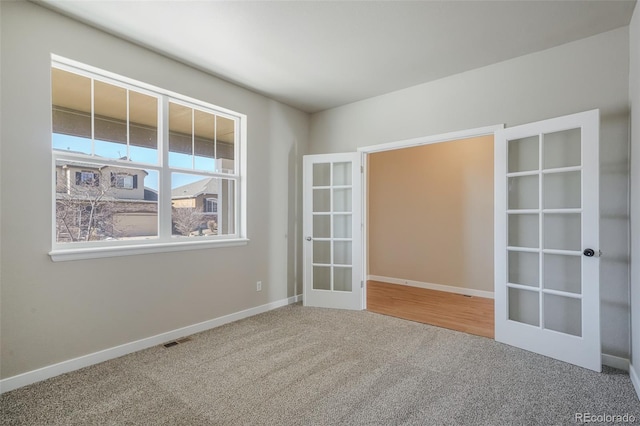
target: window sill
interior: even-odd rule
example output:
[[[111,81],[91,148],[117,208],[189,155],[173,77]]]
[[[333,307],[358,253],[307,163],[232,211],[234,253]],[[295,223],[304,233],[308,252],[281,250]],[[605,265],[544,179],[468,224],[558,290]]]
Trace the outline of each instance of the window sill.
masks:
[[[246,245],[250,239],[243,238],[226,240],[178,242],[162,243],[140,244],[135,245],[102,247],[91,247],[67,249],[55,249],[48,253],[52,261],[57,262],[79,260],[113,257],[181,251],[239,246]]]

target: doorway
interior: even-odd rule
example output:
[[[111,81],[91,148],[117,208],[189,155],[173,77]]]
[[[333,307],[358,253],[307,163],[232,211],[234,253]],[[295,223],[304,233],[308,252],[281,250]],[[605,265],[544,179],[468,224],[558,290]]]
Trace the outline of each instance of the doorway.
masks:
[[[367,250],[368,256],[367,309],[375,312],[492,338],[494,334],[494,307],[493,300],[494,272],[493,244],[494,236],[494,135],[488,134],[385,150],[367,155]]]

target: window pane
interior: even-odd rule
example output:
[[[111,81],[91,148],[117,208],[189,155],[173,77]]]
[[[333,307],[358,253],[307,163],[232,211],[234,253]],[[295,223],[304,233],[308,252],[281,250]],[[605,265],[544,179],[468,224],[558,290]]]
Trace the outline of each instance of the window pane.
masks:
[[[334,264],[351,265],[352,261],[352,241],[334,241],[334,251],[333,258]]]
[[[331,207],[330,189],[313,189],[313,212],[329,212]]]
[[[539,136],[526,137],[526,138],[513,140],[508,141],[508,173],[536,170],[539,169]]]
[[[536,214],[510,214],[508,217],[508,246],[518,247],[539,248],[539,216]]]
[[[539,287],[539,253],[508,251],[508,282],[515,284]]]
[[[203,236],[217,233],[218,214],[207,214],[205,211],[205,199],[218,199],[219,191],[219,179],[206,177],[199,175],[184,174],[180,173],[172,173],[171,181],[172,183],[172,234],[175,236],[187,236],[191,237],[198,236]],[[217,223],[209,227],[207,222],[211,220]]]
[[[339,186],[340,185],[351,185],[352,163],[350,162],[344,162],[340,163],[333,163],[333,185]]]
[[[220,188],[221,192],[220,196],[222,203],[221,207],[220,228],[219,235],[230,235],[237,234],[236,215],[236,202],[237,198],[236,191],[236,184],[235,180],[227,179],[220,179],[221,186]]]
[[[172,185],[172,236],[199,237],[218,235],[232,235],[236,233],[235,180],[208,177],[201,175],[177,173],[172,173],[171,181]]]
[[[94,151],[96,155],[108,158],[115,158],[128,159],[127,140],[127,90],[116,86],[98,81],[94,81],[94,134],[95,146]]]
[[[96,163],[63,161],[59,160],[56,164],[56,241],[60,243],[82,241],[114,240],[135,239],[156,237],[158,233],[158,199],[157,195],[158,175],[156,171],[125,167],[114,167]]]
[[[580,255],[576,256],[561,255],[555,254],[544,254],[544,288],[549,289],[581,294],[582,280],[582,258]]]
[[[129,91],[129,157],[131,161],[143,162],[153,164],[158,164],[158,99],[154,97],[146,95],[133,91]]]
[[[330,184],[331,168],[330,170],[331,164],[329,163],[314,163],[313,166],[313,186],[329,186]]]
[[[334,267],[334,291],[345,291],[349,292],[352,291],[352,267]]]
[[[313,290],[331,290],[331,272],[332,268],[329,266],[313,266]]]
[[[582,308],[580,299],[571,298],[550,294],[544,294],[544,328],[580,337],[582,334]]]
[[[313,243],[313,263],[320,264],[331,264],[331,241],[319,241],[315,240]]]
[[[195,138],[194,142],[195,156],[195,169],[213,172],[216,170],[215,154],[215,115],[194,109],[194,120]]]
[[[173,103],[169,103],[169,165],[172,167],[189,168],[193,168],[193,151],[192,128],[192,109],[184,106]]]
[[[581,214],[544,214],[544,248],[549,249],[572,250],[576,251],[581,249]]]
[[[333,236],[336,238],[352,238],[352,214],[346,214],[344,215],[333,215],[333,221],[334,225],[333,228]]]
[[[552,173],[543,175],[544,189],[544,208],[550,209],[561,208],[581,208],[581,171],[572,171],[574,172]]]
[[[318,238],[331,238],[331,232],[330,226],[331,220],[331,216],[327,215],[313,215],[313,237]]]
[[[334,195],[334,212],[352,212],[352,207],[351,203],[352,199],[352,188],[341,188],[339,189],[335,189],[333,193]]]
[[[537,209],[539,202],[539,175],[533,175],[531,176],[521,176],[508,178],[508,209]]]
[[[52,67],[52,117],[53,149],[87,154],[91,154],[91,79]]]
[[[508,288],[508,319],[511,320],[527,324],[537,326],[540,324],[539,311],[539,293],[534,291],[530,291],[514,288]]]
[[[235,160],[235,120],[230,119],[223,117],[217,116],[216,127],[216,148],[217,158],[231,160]]]
[[[544,169],[578,166],[581,164],[581,129],[577,128],[544,135]]]

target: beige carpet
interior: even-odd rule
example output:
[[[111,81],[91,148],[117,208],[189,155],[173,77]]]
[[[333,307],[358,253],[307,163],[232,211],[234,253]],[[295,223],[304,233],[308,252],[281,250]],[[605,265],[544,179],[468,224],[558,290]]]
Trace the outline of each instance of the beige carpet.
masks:
[[[159,346],[13,391],[0,396],[1,425],[381,425],[533,425],[574,424],[576,412],[598,415],[632,414],[640,422],[640,406],[627,373],[611,369],[599,374],[497,343],[493,340],[371,313],[309,308],[293,305],[192,336],[191,341],[168,348]]]

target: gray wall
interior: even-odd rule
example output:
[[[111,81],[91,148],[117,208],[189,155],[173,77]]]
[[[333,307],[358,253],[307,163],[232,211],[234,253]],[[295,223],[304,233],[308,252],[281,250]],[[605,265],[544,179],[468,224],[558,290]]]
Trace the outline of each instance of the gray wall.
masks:
[[[636,6],[630,25],[630,70],[629,75],[631,110],[631,229],[631,291],[632,321],[631,326],[632,354],[631,363],[637,378],[640,377],[640,9]],[[636,387],[636,391],[640,394],[640,388]]]
[[[582,40],[453,76],[315,114],[311,118],[310,153],[321,153],[353,151],[358,147],[502,123],[510,126],[596,108],[601,110],[601,246],[604,256],[601,261],[602,331],[603,353],[629,358],[628,196],[628,77],[629,43],[628,28],[622,28]]]
[[[62,16],[34,4],[21,2],[0,2],[1,30],[1,108],[2,112],[0,181],[1,253],[0,377],[5,378],[76,357],[289,297],[301,292],[300,250],[294,239],[300,228],[298,219],[301,206],[298,170],[307,148],[309,119],[308,115]],[[48,256],[52,235],[50,53],[56,54],[246,114],[248,118],[248,236],[251,240],[246,246],[55,263]],[[255,292],[256,280],[263,280],[263,292]]]

